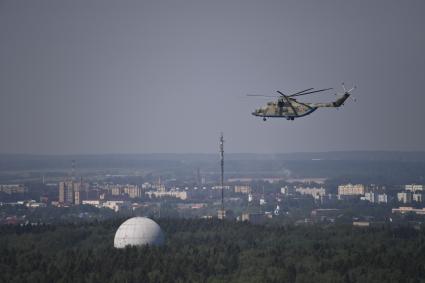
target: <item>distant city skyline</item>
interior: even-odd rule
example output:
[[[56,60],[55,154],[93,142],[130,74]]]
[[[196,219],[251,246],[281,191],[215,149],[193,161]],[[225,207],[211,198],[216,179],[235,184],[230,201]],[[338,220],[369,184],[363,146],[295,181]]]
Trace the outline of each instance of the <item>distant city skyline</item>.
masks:
[[[417,0],[407,1],[294,1],[149,1],[51,0],[17,1],[3,0],[0,4],[0,153],[60,154],[159,153],[218,153],[219,132],[224,132],[226,153],[272,153],[317,152],[356,150],[425,151],[425,134],[423,130],[425,97],[424,91],[425,65],[424,1]],[[329,102],[335,99],[334,92],[341,92],[341,82],[358,87],[354,94],[358,102],[348,101],[340,110],[326,109],[294,121],[271,119],[265,122],[250,113],[272,99],[245,97],[249,93],[273,94],[278,90],[292,92],[312,87],[319,88],[334,87],[328,94],[305,97],[299,101]]]

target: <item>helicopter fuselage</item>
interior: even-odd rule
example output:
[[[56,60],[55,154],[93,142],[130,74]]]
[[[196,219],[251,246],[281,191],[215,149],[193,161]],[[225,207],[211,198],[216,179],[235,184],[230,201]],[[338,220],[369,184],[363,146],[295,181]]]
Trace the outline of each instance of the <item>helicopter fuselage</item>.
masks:
[[[282,100],[279,100],[275,102],[269,102],[264,106],[258,109],[255,109],[252,115],[265,118],[285,118],[289,120],[294,120],[295,118],[307,116],[317,110],[317,107],[310,107],[299,103],[295,100],[291,100],[292,108],[289,104]],[[292,109],[294,108],[296,112]]]

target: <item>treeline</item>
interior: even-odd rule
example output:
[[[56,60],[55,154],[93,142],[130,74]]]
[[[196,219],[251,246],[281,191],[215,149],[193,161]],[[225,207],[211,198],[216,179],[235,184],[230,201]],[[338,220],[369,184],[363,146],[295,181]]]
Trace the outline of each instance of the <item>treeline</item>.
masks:
[[[409,227],[393,228],[388,227],[359,229],[348,226],[325,227],[321,226],[299,227],[290,226],[280,227],[255,226],[244,223],[220,222],[216,220],[160,219],[158,222],[166,234],[166,244],[161,247],[135,247],[118,250],[113,248],[113,239],[115,231],[124,219],[75,225],[71,224],[38,226],[0,226],[0,282],[423,282],[425,275],[425,230],[417,230]]]

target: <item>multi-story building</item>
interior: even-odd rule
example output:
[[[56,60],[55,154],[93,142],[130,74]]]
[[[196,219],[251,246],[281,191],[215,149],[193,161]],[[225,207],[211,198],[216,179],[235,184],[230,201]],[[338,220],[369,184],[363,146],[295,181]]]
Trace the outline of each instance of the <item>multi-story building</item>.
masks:
[[[153,188],[153,185],[147,182],[146,182],[142,184],[142,189],[146,189],[145,190]]]
[[[418,191],[422,192],[423,190],[423,185],[412,184],[410,185],[405,185],[405,191],[417,192]]]
[[[219,209],[217,215],[218,219],[222,220],[226,218],[226,210],[224,209]]]
[[[89,205],[94,206],[100,208],[102,204],[100,200],[83,200],[82,203],[84,205]]]
[[[236,193],[248,194],[251,193],[251,187],[246,185],[235,185],[234,190],[235,194]]]
[[[304,188],[305,187],[299,187],[295,189],[295,191],[302,195],[310,195],[315,199],[320,199],[320,197],[325,195],[326,194],[326,190],[323,188],[318,188],[314,187],[312,188],[308,187]]]
[[[281,193],[284,195],[290,195],[294,194],[295,190],[296,189],[292,186],[286,186],[281,188]]]
[[[378,194],[374,192],[366,192],[364,198],[361,198],[372,203],[374,203],[378,202]]]
[[[150,198],[154,197],[158,198],[167,197],[180,198],[178,199],[184,200],[188,199],[188,196],[186,191],[173,190],[173,189],[169,191],[149,191],[145,193]]]
[[[365,193],[365,189],[364,185],[360,184],[352,185],[354,184],[347,184],[345,185],[339,185],[338,188],[338,195],[341,196],[357,196],[364,195]]]
[[[212,186],[211,189],[214,190],[221,190],[222,188],[221,186]],[[223,186],[223,190],[229,190],[230,188],[230,186],[226,185]]]
[[[64,203],[65,201],[65,184],[64,182],[60,182],[59,185],[59,195],[58,202],[60,203]]]
[[[404,192],[401,192],[397,193],[397,200],[402,203],[407,204],[412,202],[412,192],[408,191]]]
[[[126,185],[128,186],[124,187],[124,193],[129,194],[127,195],[131,198],[138,198],[142,197],[143,193],[142,189],[137,186],[131,185]]]
[[[81,183],[75,183],[73,184],[74,194],[74,204],[76,205],[80,205],[81,203],[81,189],[82,191]]]
[[[116,212],[118,212],[124,209],[129,209],[130,207],[130,202],[126,201],[107,201],[102,204],[102,207],[108,208],[113,210]]]
[[[121,187],[117,186],[113,186],[111,189],[111,194],[114,196],[118,196],[122,195],[122,191],[123,191]]]
[[[74,201],[74,195],[73,182],[71,181],[68,181],[64,182],[60,182],[59,185],[59,203],[66,204],[72,204]]]
[[[385,194],[378,194],[378,203],[388,203],[388,198],[387,194],[383,193]]]
[[[71,204],[80,205],[82,202],[82,194],[83,190],[87,190],[88,188],[88,184],[83,183],[79,182],[69,181],[59,182],[59,203],[64,204]]]
[[[35,200],[31,200],[27,202],[26,201],[25,206],[31,208],[36,208],[45,207],[47,206],[46,203],[41,203],[35,201]]]
[[[425,208],[417,209],[416,209],[412,207],[400,207],[398,208],[394,208],[392,209],[392,213],[399,213],[403,214],[408,213],[414,213],[420,215],[424,215],[425,213]]]
[[[7,184],[9,185],[0,185],[0,192],[2,192],[8,194],[22,194],[26,192],[27,191],[25,187],[23,185],[15,184],[11,184],[13,185]]]
[[[388,198],[386,194],[379,194],[375,192],[366,192],[364,197],[363,197],[360,199],[364,200],[368,201],[372,203],[386,203],[388,202]]]
[[[419,193],[418,191],[412,194],[412,200],[415,202],[422,203],[424,198],[423,193]]]

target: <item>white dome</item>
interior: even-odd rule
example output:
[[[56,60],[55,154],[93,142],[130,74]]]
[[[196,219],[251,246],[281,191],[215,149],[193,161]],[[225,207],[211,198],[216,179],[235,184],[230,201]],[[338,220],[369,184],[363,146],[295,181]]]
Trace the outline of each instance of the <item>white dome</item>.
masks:
[[[132,246],[151,245],[162,245],[164,242],[164,235],[159,225],[151,219],[143,217],[135,217],[129,219],[122,223],[115,234],[114,243],[114,248],[123,248],[128,245]]]

